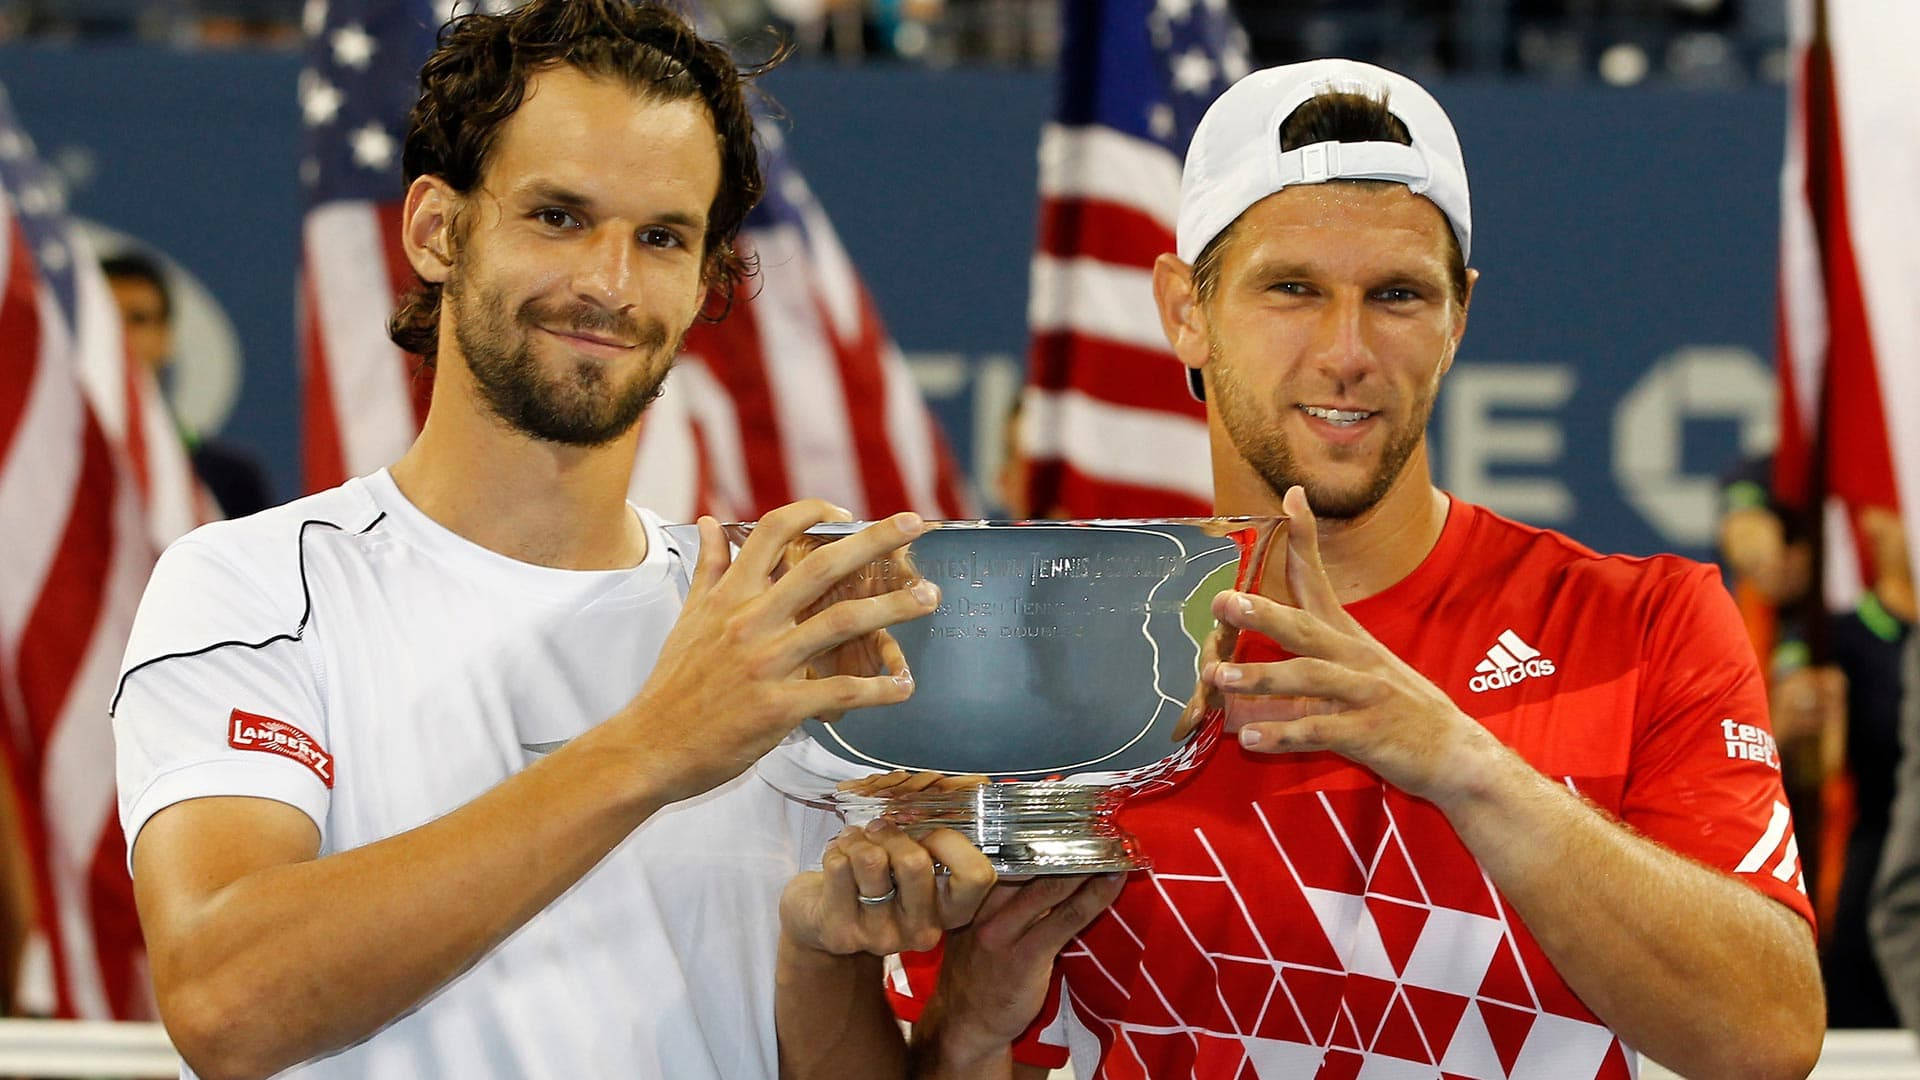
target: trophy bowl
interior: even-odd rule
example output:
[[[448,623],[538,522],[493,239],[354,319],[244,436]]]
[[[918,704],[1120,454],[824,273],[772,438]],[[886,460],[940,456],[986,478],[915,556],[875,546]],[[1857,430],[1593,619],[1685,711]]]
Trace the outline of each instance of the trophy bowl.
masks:
[[[857,826],[885,816],[915,835],[946,826],[969,836],[1002,875],[1083,874],[1145,868],[1150,857],[1115,821],[1125,800],[1171,787],[1205,759],[1220,729],[1209,720],[1176,740],[1180,718],[1195,697],[1203,646],[1215,625],[1210,604],[1223,589],[1266,592],[1267,558],[1280,518],[1214,518],[936,523],[909,547],[847,578],[822,602],[886,592],[923,577],[941,587],[937,610],[819,660],[820,673],[882,674],[905,662],[916,688],[907,701],[811,719],[755,766],[762,778],[792,798],[832,809]],[[829,523],[812,529],[788,551],[788,562],[859,529],[863,523]],[[873,778],[896,772],[943,774],[954,779],[902,794],[874,789]],[[728,539],[743,543],[752,525],[731,525]]]

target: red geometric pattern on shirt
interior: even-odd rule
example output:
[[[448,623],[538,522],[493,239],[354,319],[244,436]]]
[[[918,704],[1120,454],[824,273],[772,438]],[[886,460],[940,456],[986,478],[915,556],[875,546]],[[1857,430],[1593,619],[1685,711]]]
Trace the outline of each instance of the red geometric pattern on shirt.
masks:
[[[1155,862],[1058,962],[1068,1023],[1106,1048],[1089,1079],[1235,1076],[1251,1064],[1259,1077],[1448,1076],[1486,1080],[1613,1080],[1631,1076],[1629,1053],[1572,993],[1439,811],[1331,754],[1252,755],[1224,741],[1179,791],[1130,803],[1121,817]],[[1559,535],[1518,525],[1456,500],[1435,552],[1401,584],[1347,608],[1383,644],[1427,676],[1537,769],[1657,841],[1735,876],[1807,917],[1810,905],[1791,883],[1791,835],[1767,831],[1780,791],[1777,772],[1732,757],[1719,733],[1723,716],[1765,725],[1765,688],[1733,607],[1710,568],[1680,559],[1598,558]],[[1503,634],[1512,634],[1555,667],[1483,693],[1467,684]],[[1280,659],[1272,645],[1243,634],[1243,660]],[[1241,1061],[1199,1060],[1237,1044]]]
[[[1542,1062],[1516,1074],[1544,997],[1566,1022],[1590,1029],[1592,1038],[1576,1041],[1577,1062],[1555,1062],[1596,1077],[1602,1055],[1619,1045],[1561,985],[1543,995],[1523,970],[1538,951],[1449,829],[1436,838],[1429,812],[1377,784],[1363,788],[1311,791],[1262,797],[1250,807],[1272,844],[1267,852],[1215,847],[1203,822],[1192,828],[1186,845],[1155,835],[1153,876],[1128,889],[1112,913],[1095,924],[1060,965],[1080,1020],[1091,1028],[1107,1027],[1134,1051],[1135,1063],[1119,1070],[1110,1052],[1102,1076],[1130,1075],[1143,1058],[1150,1076],[1236,1076],[1251,1066],[1256,1076],[1360,1076],[1369,1062],[1417,1064],[1480,1080],[1526,1075],[1575,1076],[1577,1071],[1541,1071],[1551,1047],[1534,1047]],[[1274,1072],[1260,1072],[1260,1055],[1269,1055]],[[1437,903],[1436,891],[1460,906]]]

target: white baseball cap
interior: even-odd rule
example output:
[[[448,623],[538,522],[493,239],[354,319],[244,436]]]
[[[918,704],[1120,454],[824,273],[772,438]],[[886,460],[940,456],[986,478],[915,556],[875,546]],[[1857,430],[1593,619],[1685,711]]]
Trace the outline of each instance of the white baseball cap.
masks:
[[[1402,75],[1370,64],[1342,59],[1323,59],[1269,68],[1249,74],[1231,86],[1211,105],[1193,134],[1183,169],[1176,232],[1177,257],[1192,265],[1207,245],[1256,202],[1290,186],[1363,179],[1398,182],[1433,202],[1448,220],[1465,259],[1470,257],[1471,218],[1468,182],[1458,138],[1444,110],[1424,88]],[[1311,98],[1329,92],[1356,93],[1385,101],[1389,112],[1404,124],[1412,145],[1389,142],[1323,142],[1283,152],[1279,132],[1292,113]],[[1196,398],[1204,398],[1199,370],[1188,369],[1189,385]]]

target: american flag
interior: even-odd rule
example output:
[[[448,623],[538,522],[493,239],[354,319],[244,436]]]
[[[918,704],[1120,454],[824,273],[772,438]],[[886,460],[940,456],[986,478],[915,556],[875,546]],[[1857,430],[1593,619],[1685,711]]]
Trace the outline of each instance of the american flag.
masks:
[[[1018,436],[1030,463],[1030,496],[1035,512],[1087,516],[1209,514],[1211,481],[1204,407],[1185,390],[1184,373],[1162,334],[1151,292],[1151,267],[1158,254],[1173,251],[1181,167],[1192,132],[1215,97],[1249,70],[1246,38],[1223,0],[1064,0],[1057,116],[1043,132],[1040,150],[1040,233],[1032,268],[1029,377]]]
[[[0,518],[7,526],[7,554],[0,562],[0,740],[35,881],[38,936],[51,958],[51,984],[20,988],[28,1006],[64,1017],[103,1019],[151,1016],[144,961],[116,813],[111,733],[106,709],[136,605],[153,563],[157,543],[193,524],[196,514],[185,456],[147,372],[129,370],[114,302],[91,251],[63,217],[61,190],[42,167],[0,92],[0,405]]]
[[[1920,187],[1920,70],[1912,65],[1911,44],[1920,40],[1920,6],[1859,0],[1793,0],[1789,8],[1795,63],[1783,174],[1779,349],[1781,437],[1775,461],[1778,492],[1787,501],[1805,505],[1818,490],[1859,516],[1872,507],[1903,516],[1910,565],[1920,544],[1920,307],[1911,300],[1912,284],[1920,279],[1920,211],[1911,194]],[[1843,527],[1829,528],[1827,590],[1830,603],[1851,608],[1861,580],[1861,561],[1875,559],[1871,544],[1851,541],[1844,526],[1849,515],[1828,515]]]
[[[749,518],[797,497],[824,497],[869,518],[909,508],[939,518],[967,516],[971,506],[962,475],[824,212],[785,153],[777,127],[763,116],[760,123],[768,196],[746,221],[739,247],[759,258],[761,271],[721,324],[695,326],[663,396],[647,412],[631,496],[670,519],[688,520],[698,512]],[[308,52],[299,87],[308,145],[301,169],[308,193],[300,319],[306,401],[305,478],[309,489],[324,488],[395,461],[409,445],[424,416],[430,379],[386,338],[384,326],[396,296],[414,280],[398,246],[402,187],[399,154],[405,115],[417,93],[417,74],[452,7],[413,0],[310,0],[305,11]]]
[[[1920,573],[1920,306],[1911,300],[1911,284],[1920,280],[1920,213],[1911,200],[1920,179],[1920,73],[1911,63],[1910,43],[1920,39],[1920,6],[1861,0],[1792,0],[1789,6],[1793,67],[1783,172],[1778,336],[1779,444],[1774,458],[1776,494],[1789,505],[1820,510],[1822,580],[1812,606],[1836,611],[1853,609],[1865,585],[1890,572]],[[1819,802],[1821,851],[1843,851],[1854,822],[1852,782],[1845,771],[1828,779]],[[1831,913],[1842,889],[1842,859],[1822,858],[1813,894],[1822,913]],[[1903,519],[1906,548],[1898,551],[1899,532],[1884,528]]]
[[[1793,0],[1789,6],[1795,66],[1788,102],[1788,145],[1780,190],[1780,450],[1774,459],[1778,489],[1787,502],[1806,503],[1817,489],[1856,513],[1868,506],[1900,512],[1907,524],[1908,560],[1920,545],[1920,307],[1912,302],[1912,282],[1920,281],[1920,212],[1911,197],[1920,184],[1920,124],[1913,107],[1920,99],[1920,75],[1907,52],[1920,35],[1920,7],[1858,0]],[[1838,607],[1851,607],[1860,579],[1859,557],[1873,557],[1867,545],[1850,542],[1844,528],[1830,528],[1828,594]]]

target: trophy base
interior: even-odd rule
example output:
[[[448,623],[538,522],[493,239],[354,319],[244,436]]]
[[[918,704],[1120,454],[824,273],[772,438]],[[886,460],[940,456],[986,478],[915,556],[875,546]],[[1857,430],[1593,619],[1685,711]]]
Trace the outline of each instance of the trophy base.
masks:
[[[1115,819],[1123,794],[1108,788],[1053,782],[988,783],[952,791],[923,791],[893,797],[840,795],[835,801],[850,824],[860,825],[885,817],[917,837],[938,828],[951,828],[969,837],[1002,877],[1091,874],[1140,870],[1152,866],[1134,837],[1120,828]]]

